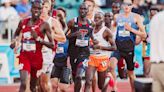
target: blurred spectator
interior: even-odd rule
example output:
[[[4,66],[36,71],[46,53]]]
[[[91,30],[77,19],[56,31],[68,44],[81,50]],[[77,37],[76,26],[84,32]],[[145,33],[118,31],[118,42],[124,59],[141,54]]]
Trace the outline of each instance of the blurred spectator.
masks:
[[[1,5],[0,10],[0,25],[1,31],[0,29],[0,34],[3,34],[3,38],[7,38],[7,32],[4,30],[8,29],[10,23],[15,21],[10,21],[13,19],[14,19],[18,17],[17,11],[11,6],[11,0],[1,0],[2,7]],[[14,25],[16,25],[15,23]]]
[[[16,9],[18,13],[21,18],[25,18],[29,16],[30,14],[31,4],[30,6],[29,0],[20,0],[20,2],[16,5]]]
[[[144,76],[146,77],[150,77],[149,72],[150,74],[150,68],[151,64],[150,59],[150,44],[151,46],[150,42],[149,38],[151,38],[149,36],[150,32],[149,34],[150,28],[150,21],[154,15],[155,15],[159,12],[158,8],[157,8],[154,6],[153,5],[150,9],[149,14],[150,12],[149,16],[150,14],[149,19],[149,21],[147,25],[146,26],[147,40],[146,38],[143,42],[143,50],[142,48],[143,52],[143,58],[144,64],[143,62],[144,66]]]
[[[140,5],[140,1],[142,0],[132,0],[133,5],[132,12],[142,15],[143,15],[143,9]]]
[[[150,23],[150,44],[151,42],[150,51],[150,59],[152,63],[151,68],[151,75],[153,79],[152,88],[152,92],[163,92],[164,86],[164,78],[163,80],[164,72],[163,74],[164,68],[164,36],[163,38],[164,34],[164,11],[163,11],[161,12],[160,12],[153,17]]]

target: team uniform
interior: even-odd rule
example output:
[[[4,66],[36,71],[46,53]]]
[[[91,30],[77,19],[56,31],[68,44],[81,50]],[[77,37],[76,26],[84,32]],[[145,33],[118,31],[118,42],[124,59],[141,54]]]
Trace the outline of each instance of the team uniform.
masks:
[[[91,48],[91,56],[90,54],[88,65],[96,67],[98,72],[102,72],[106,70],[107,70],[109,61],[109,57],[111,56],[111,52],[109,51],[102,50],[96,49],[98,50],[92,50]],[[93,32],[93,35],[94,39],[95,39],[99,42],[98,45],[107,47],[111,45],[104,39],[103,34],[105,31],[107,27],[105,26],[104,26],[100,29],[101,30],[96,33]]]
[[[85,25],[82,25],[79,21],[78,23],[78,18],[74,18],[74,28],[70,31],[73,33],[79,31],[80,31],[82,35],[81,35],[77,37],[73,37],[69,39],[69,42],[68,53],[70,57],[70,59],[72,70],[73,76],[79,75],[82,76],[85,71],[87,65],[86,64],[88,63],[86,63],[88,60],[89,54],[90,56],[89,45],[89,40],[92,34],[92,29],[93,31],[92,25],[90,20],[87,21],[89,22]],[[78,69],[80,71],[75,71]]]
[[[21,25],[20,25],[22,29],[21,30],[22,35],[21,42],[21,49],[19,59],[19,63],[22,67],[21,70],[25,70],[29,72],[33,78],[37,77],[36,73],[38,73],[36,72],[42,68],[43,61],[42,52],[41,53],[42,48],[42,44],[41,44],[34,39],[31,35],[31,30],[33,27],[38,36],[42,38],[43,40],[44,38],[44,36],[40,29],[40,25],[44,24],[43,23],[43,22],[40,18],[33,26],[29,26],[27,25],[30,20],[30,18],[27,18],[22,21]]]
[[[55,45],[54,49],[51,49],[45,46],[44,45],[42,49],[43,59],[43,67],[41,71],[41,72],[50,74],[52,70],[53,65],[52,61],[53,63],[54,54],[55,56],[55,51],[54,51],[56,47],[56,43],[55,41]],[[51,17],[49,17],[46,22],[49,24],[50,28],[52,28],[52,22],[53,18]],[[45,36],[44,41],[45,41],[49,42],[48,38],[49,37]]]
[[[115,39],[116,45],[118,50],[116,52],[115,50],[111,57],[116,57],[119,61],[122,58],[124,58],[127,64],[127,69],[130,70],[134,70],[134,64],[133,60],[134,56],[134,51],[135,43],[136,35],[133,33],[129,31],[125,30],[124,24],[127,23],[133,28],[137,30],[138,30],[138,28],[134,20],[134,13],[131,13],[129,17],[127,17],[127,18],[122,15],[124,14],[121,14],[118,16],[116,20],[117,28],[116,41]]]
[[[67,62],[68,52],[67,54],[68,47],[68,43],[69,45],[68,40],[64,43],[58,42],[56,52],[56,54],[53,61],[54,65],[53,69],[51,73],[51,78],[56,78],[60,79],[61,84],[62,83],[66,83],[66,84],[70,83],[70,76],[69,76],[71,71],[69,70],[71,69],[67,68]]]

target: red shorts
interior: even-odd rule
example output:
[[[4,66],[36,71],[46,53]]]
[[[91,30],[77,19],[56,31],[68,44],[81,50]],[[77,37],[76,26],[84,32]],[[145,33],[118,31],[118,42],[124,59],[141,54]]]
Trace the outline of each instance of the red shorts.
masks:
[[[25,70],[28,71],[29,74],[31,74],[31,77],[37,78],[37,71],[41,69],[42,69],[43,62],[42,53],[27,52],[21,52],[19,58],[19,64],[23,64],[23,68],[22,66],[21,70]]]

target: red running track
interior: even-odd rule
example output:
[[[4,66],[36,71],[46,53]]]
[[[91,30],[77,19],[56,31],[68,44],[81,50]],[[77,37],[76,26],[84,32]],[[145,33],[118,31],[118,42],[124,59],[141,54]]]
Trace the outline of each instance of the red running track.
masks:
[[[8,84],[10,85],[0,85],[0,92],[18,92],[19,86],[19,84],[10,84],[12,85]],[[118,82],[118,92],[130,92],[130,85],[128,81],[121,81],[123,82]],[[69,90],[69,92],[73,92],[73,84],[72,84]],[[106,92],[111,92],[110,89],[110,87],[108,87],[108,91]],[[100,92],[98,88],[97,87],[97,92]]]

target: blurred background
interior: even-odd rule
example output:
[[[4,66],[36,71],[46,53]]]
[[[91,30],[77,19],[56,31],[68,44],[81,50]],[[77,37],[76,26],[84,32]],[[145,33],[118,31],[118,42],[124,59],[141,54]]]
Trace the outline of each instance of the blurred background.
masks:
[[[17,56],[18,55],[14,54],[13,50],[9,48],[9,45],[12,39],[14,33],[18,25],[19,21],[23,18],[30,16],[31,2],[30,0],[0,0],[0,84],[4,84],[13,83],[19,78],[18,61]],[[133,4],[137,6],[137,10],[140,15],[144,17],[144,21],[143,21],[145,26],[149,23],[150,11],[151,8],[154,7],[158,9],[159,11],[163,9],[164,9],[164,0],[133,0]],[[53,8],[62,7],[66,8],[67,16],[66,20],[68,21],[73,18],[77,16],[78,16],[78,11],[79,5],[84,1],[82,0],[56,0],[56,4]],[[134,70],[137,76],[142,76],[143,74],[143,70],[144,66],[143,61],[143,55],[142,51],[143,45],[142,43],[136,46],[135,55],[135,61],[137,61],[139,63],[140,67]],[[95,0],[97,7],[101,7],[99,8],[104,12],[111,12],[112,10],[112,2],[117,2],[122,3],[123,1],[121,0]],[[129,2],[132,0],[124,0],[124,1]]]

